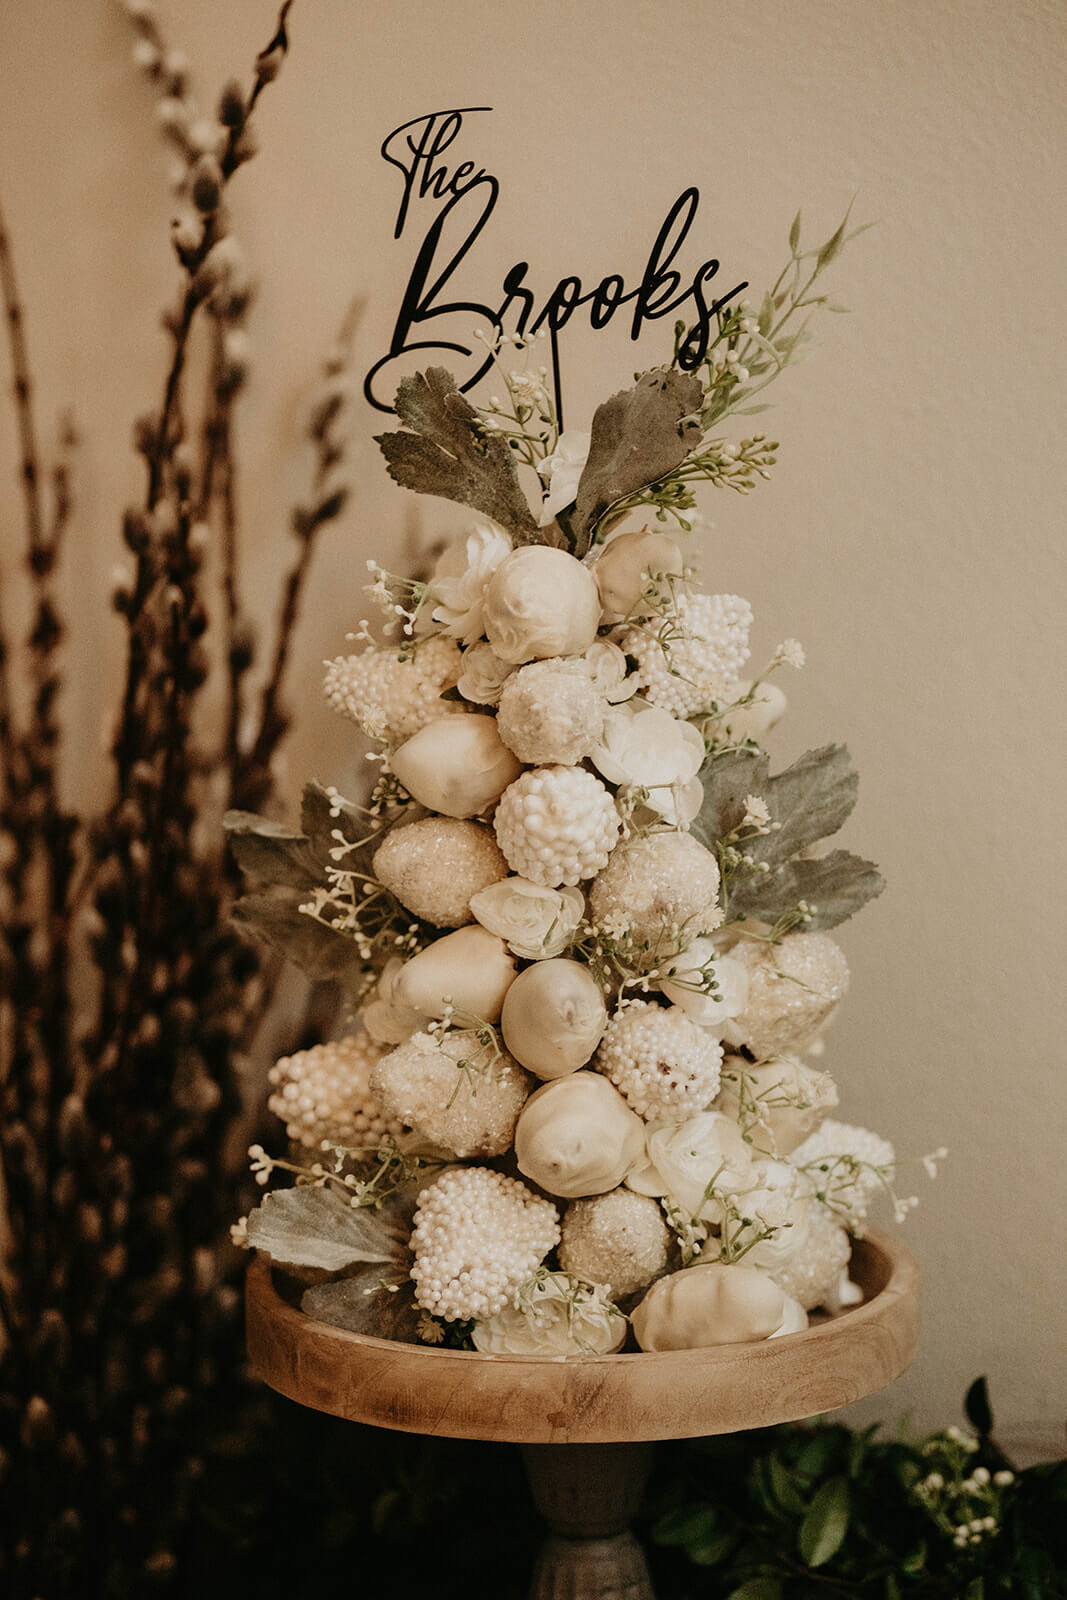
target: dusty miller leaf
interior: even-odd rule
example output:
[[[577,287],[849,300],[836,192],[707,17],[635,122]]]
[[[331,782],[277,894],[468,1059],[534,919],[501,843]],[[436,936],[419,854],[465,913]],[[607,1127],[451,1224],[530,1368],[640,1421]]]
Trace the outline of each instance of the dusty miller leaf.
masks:
[[[396,1208],[355,1207],[334,1189],[315,1184],[270,1192],[247,1219],[247,1239],[252,1246],[267,1253],[278,1263],[338,1271],[357,1262],[394,1266],[407,1272],[408,1244]]]
[[[485,513],[522,543],[537,539],[540,532],[520,487],[512,451],[500,436],[481,432],[475,410],[459,391],[454,378],[445,368],[432,367],[401,381],[395,404],[398,415],[409,431],[398,431],[375,437],[388,465],[390,476],[404,488],[457,501]]]
[[[306,1290],[301,1300],[301,1310],[316,1319],[358,1334],[409,1342],[418,1342],[417,1329],[421,1313],[414,1299],[414,1285],[395,1268],[371,1265],[340,1280],[317,1285]]]
[[[306,892],[290,889],[278,889],[273,892],[254,893],[242,897],[234,904],[232,915],[237,923],[264,940],[300,966],[313,981],[337,980],[343,981],[355,975],[362,967],[361,959],[353,942],[342,933],[333,931],[299,910],[300,905],[306,902]]]
[[[754,749],[731,750],[711,757],[705,764],[700,773],[704,794],[701,809],[690,828],[704,844],[711,848],[740,824],[745,812],[745,798],[750,794],[764,794],[768,781],[768,758],[765,752]]]
[[[732,919],[742,915],[771,923],[794,908],[802,898],[815,908],[810,919],[804,922],[802,932],[825,931],[845,921],[884,890],[884,881],[875,864],[844,850],[836,850],[823,857],[788,861],[764,873],[753,873],[735,880],[729,893],[729,914]]]
[[[590,452],[578,485],[575,510],[569,523],[575,540],[573,553],[580,558],[589,550],[591,530],[598,519],[613,503],[653,483],[677,467],[700,441],[703,433],[697,420],[682,421],[701,408],[702,388],[696,376],[665,368],[658,368],[644,374],[632,389],[615,394],[597,408],[592,419]]]
[[[772,821],[779,825],[775,830],[744,846],[758,861],[781,862],[836,832],[854,809],[858,787],[858,776],[851,766],[849,754],[844,746],[828,745],[806,753],[783,772],[764,780],[762,787],[750,790],[766,799]]]
[[[222,822],[230,837],[230,847],[242,871],[257,881],[306,891],[322,881],[321,863],[306,837],[281,824],[249,812],[227,811]]]

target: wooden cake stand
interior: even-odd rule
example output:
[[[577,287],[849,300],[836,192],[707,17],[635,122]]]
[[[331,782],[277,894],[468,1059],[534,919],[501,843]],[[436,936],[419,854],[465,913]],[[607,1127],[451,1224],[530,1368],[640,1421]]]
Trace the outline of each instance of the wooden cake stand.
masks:
[[[644,1557],[630,1530],[651,1464],[652,1441],[736,1432],[806,1418],[855,1402],[887,1385],[907,1367],[915,1351],[918,1329],[917,1265],[897,1239],[874,1230],[854,1247],[851,1275],[864,1291],[864,1302],[801,1333],[757,1343],[672,1352],[557,1358],[506,1356],[427,1348],[355,1334],[308,1317],[277,1292],[268,1258],[256,1257],[247,1277],[247,1339],[252,1371],[276,1391],[301,1404],[363,1424],[429,1435],[521,1444],[534,1500],[551,1529],[534,1573],[530,1600],[654,1600]]]

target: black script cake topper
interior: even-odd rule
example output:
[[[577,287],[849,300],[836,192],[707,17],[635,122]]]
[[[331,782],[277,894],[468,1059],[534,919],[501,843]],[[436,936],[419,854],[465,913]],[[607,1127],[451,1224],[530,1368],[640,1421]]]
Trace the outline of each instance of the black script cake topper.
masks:
[[[463,358],[463,372],[456,375],[461,393],[475,386],[492,365],[492,356],[472,342],[473,319],[485,320],[495,331],[528,337],[546,329],[552,350],[557,419],[563,427],[558,334],[577,311],[586,311],[592,329],[605,328],[625,308],[633,341],[638,339],[646,324],[688,308],[691,326],[676,358],[683,370],[693,371],[706,356],[714,316],[748,286],[745,281],[713,300],[704,292],[721,265],[715,257],[704,260],[687,281],[674,265],[696,217],[700,196],[696,186],[686,187],[670,207],[651,246],[640,279],[629,286],[622,272],[609,271],[588,289],[577,274],[564,275],[547,294],[540,294],[526,282],[531,263],[520,259],[504,275],[495,298],[463,298],[460,283],[473,264],[467,260],[493,212],[501,189],[498,178],[470,158],[456,163],[445,156],[460,135],[465,117],[492,110],[482,105],[425,112],[390,131],[379,149],[383,159],[401,172],[403,184],[393,237],[400,240],[409,224],[430,214],[402,297],[389,348],[371,367],[364,380],[365,398],[377,409],[389,413],[399,379],[415,353],[444,351]]]

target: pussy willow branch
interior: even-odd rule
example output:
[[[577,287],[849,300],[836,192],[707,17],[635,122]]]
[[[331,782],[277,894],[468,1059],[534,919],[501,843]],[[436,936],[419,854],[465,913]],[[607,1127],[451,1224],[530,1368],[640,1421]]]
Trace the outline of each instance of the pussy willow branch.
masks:
[[[337,395],[327,397],[313,411],[307,434],[317,450],[309,503],[293,512],[292,531],[299,546],[285,582],[273,657],[261,697],[257,726],[247,756],[242,759],[231,795],[231,805],[255,811],[264,800],[271,758],[289,723],[280,702],[295,624],[318,533],[341,513],[347,498],[347,490],[339,488],[329,493],[330,474],[344,456],[336,425],[342,402]],[[326,378],[339,384],[347,370],[363,303],[356,299],[349,308],[338,336],[335,353],[326,364]]]
[[[152,538],[152,515],[164,494],[166,470],[181,431],[177,411],[189,341],[197,314],[211,293],[211,278],[203,269],[213,246],[219,241],[219,213],[229,180],[251,152],[241,141],[261,92],[277,74],[277,67],[289,44],[284,25],[293,0],[284,0],[274,36],[257,58],[252,85],[241,111],[228,128],[225,147],[219,159],[221,182],[216,205],[202,216],[200,241],[191,249],[179,252],[186,280],[178,311],[170,320],[173,346],[159,411],[145,428],[143,442],[147,471],[143,523],[134,588],[128,613],[131,624],[136,623],[158,580],[158,542]],[[144,664],[140,650],[134,646],[133,628],[119,724],[113,746],[121,795],[125,792],[129,774],[138,683]]]

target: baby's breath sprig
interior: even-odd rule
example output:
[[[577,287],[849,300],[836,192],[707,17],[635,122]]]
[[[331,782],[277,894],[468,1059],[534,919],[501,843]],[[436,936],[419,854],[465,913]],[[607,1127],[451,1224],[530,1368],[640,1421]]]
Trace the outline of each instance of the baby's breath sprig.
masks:
[[[529,337],[505,334],[498,330],[489,333],[479,328],[474,330],[474,338],[486,348],[506,391],[507,403],[498,395],[491,395],[486,406],[477,409],[483,430],[504,438],[522,463],[536,469],[555,450],[559,440],[559,423],[546,365],[513,372],[499,358],[507,347],[519,352],[529,352],[547,335],[544,329]]]
[[[410,915],[376,877],[355,868],[328,866],[325,870],[325,882],[313,891],[311,899],[300,904],[299,911],[324,927],[353,940],[364,964],[374,967],[393,955],[412,956],[428,941],[422,925]]]
[[[1005,1504],[1016,1482],[1015,1474],[1009,1469],[991,1471],[985,1465],[975,1465],[973,1458],[979,1449],[978,1441],[958,1428],[952,1427],[927,1439],[922,1449],[927,1470],[908,1486],[909,1495],[926,1513],[940,1532],[959,1550],[980,1546],[998,1534],[1003,1524]]]
[[[788,1088],[783,1077],[761,1090],[756,1090],[756,1074],[746,1066],[726,1065],[742,1058],[727,1057],[722,1068],[722,1083],[733,1090],[737,1104],[735,1116],[746,1143],[752,1144],[752,1129],[761,1122],[768,1111],[789,1109],[800,1111],[812,1109],[814,1102],[800,1087]]]
[[[710,1230],[706,1224],[691,1217],[669,1196],[663,1196],[659,1201],[666,1220],[677,1242],[683,1267],[691,1265],[699,1258],[708,1239]]]
[[[371,1145],[351,1147],[324,1140],[323,1151],[333,1153],[330,1167],[319,1161],[307,1164],[269,1155],[261,1144],[253,1144],[249,1149],[250,1169],[257,1184],[265,1188],[276,1171],[294,1176],[297,1187],[314,1186],[333,1189],[342,1194],[353,1208],[380,1207],[395,1193],[417,1181],[429,1170],[435,1170],[447,1164],[444,1160],[406,1150],[391,1134]]]
[[[765,435],[756,435],[738,442],[717,439],[709,440],[671,472],[614,503],[601,520],[600,528],[604,534],[626,515],[642,506],[653,506],[658,522],[674,521],[683,531],[690,532],[694,521],[685,514],[697,506],[693,486],[704,481],[743,494],[749,493],[760,479],[767,479],[776,461],[777,442],[768,440]]]
[[[813,1198],[823,1204],[856,1236],[862,1236],[865,1223],[866,1195],[881,1188],[893,1204],[895,1221],[902,1223],[919,1202],[917,1197],[900,1198],[893,1187],[898,1166],[898,1162],[874,1163],[849,1151],[823,1156],[799,1165],[798,1170],[807,1176],[813,1187]],[[858,1206],[857,1197],[863,1197]]]
[[[578,925],[571,953],[586,964],[607,998],[617,1010],[627,1000],[630,990],[647,994],[657,977],[668,974],[670,966],[688,947],[690,942],[675,924],[665,919],[653,933],[639,938],[635,936],[621,913],[613,913],[599,922],[585,921]]]
[[[397,639],[399,658],[405,661],[412,656],[420,643],[435,635],[436,630],[426,627],[422,614],[430,599],[429,585],[424,581],[392,573],[369,558],[366,565],[373,581],[364,587],[364,592],[382,611],[386,619],[382,631],[388,639]]]
[[[339,1178],[353,1206],[379,1208],[394,1194],[420,1180],[430,1171],[437,1171],[447,1164],[447,1160],[406,1149],[393,1135],[387,1135],[371,1148],[326,1143],[323,1148],[334,1151],[334,1170],[330,1178]],[[352,1163],[365,1167],[375,1163],[367,1175],[345,1169]]]

